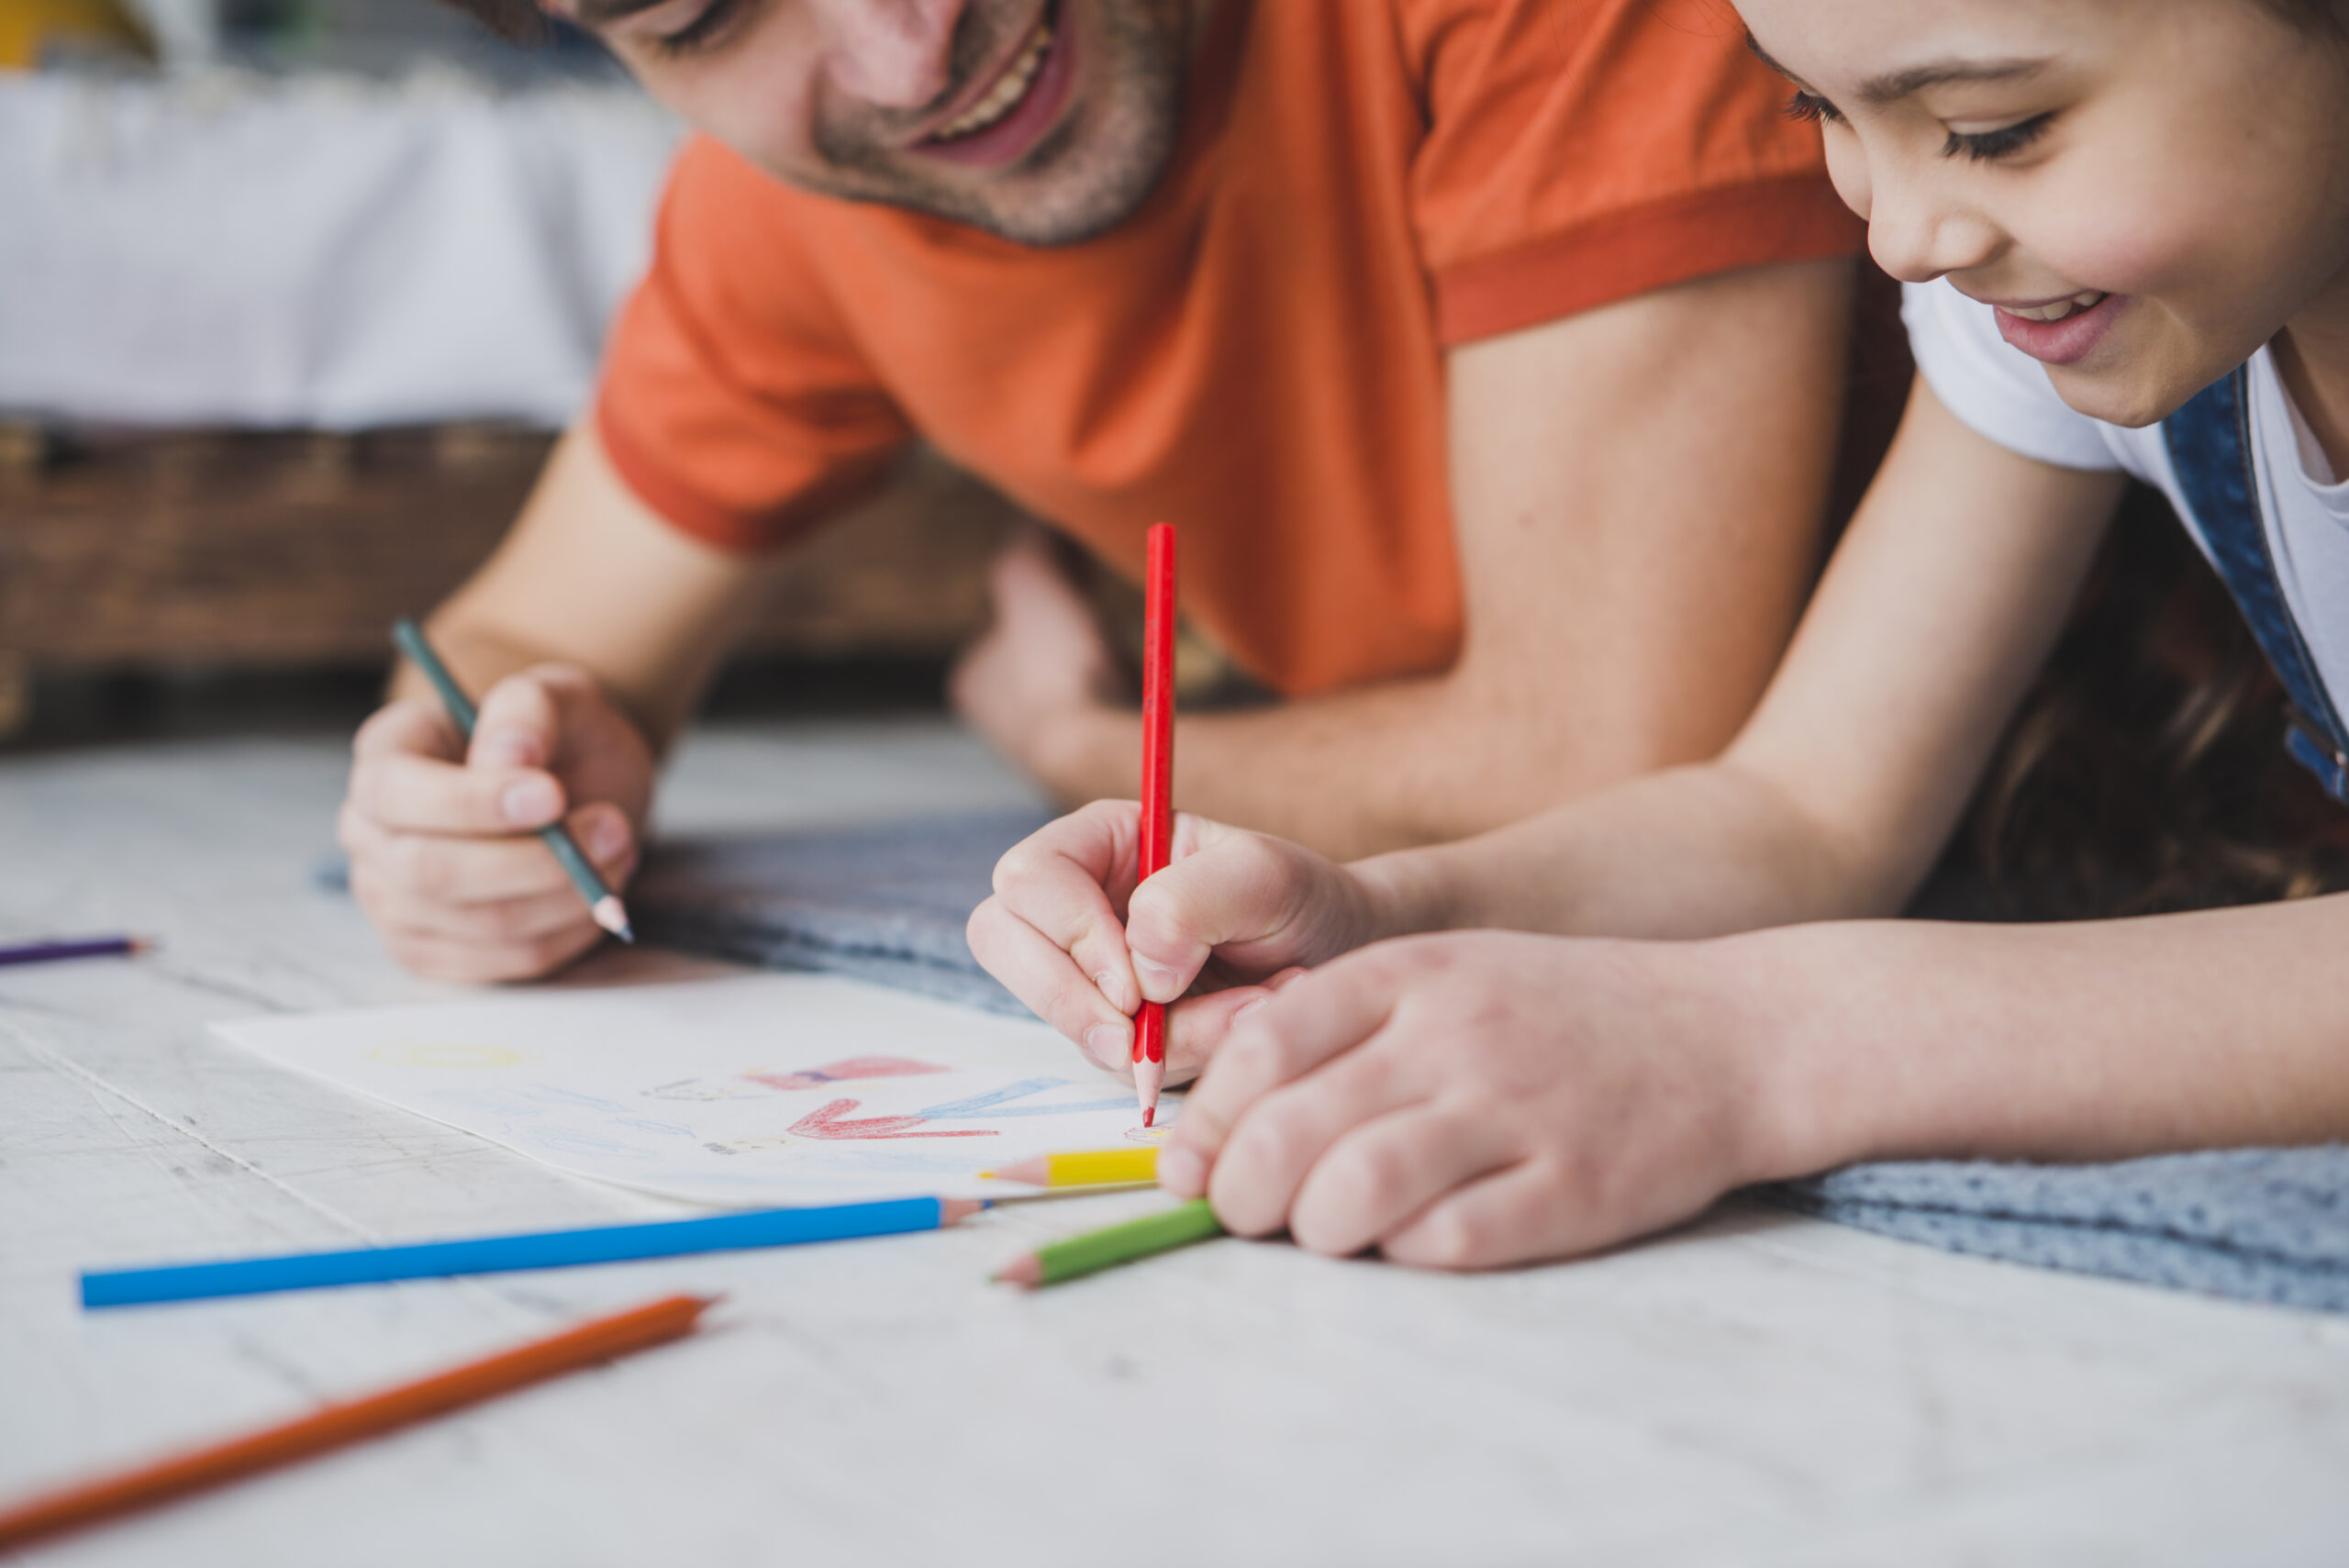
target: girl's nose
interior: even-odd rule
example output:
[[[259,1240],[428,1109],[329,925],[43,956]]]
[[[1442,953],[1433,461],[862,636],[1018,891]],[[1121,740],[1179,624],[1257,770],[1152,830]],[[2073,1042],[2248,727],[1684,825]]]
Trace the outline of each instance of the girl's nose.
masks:
[[[1983,265],[1994,257],[2003,239],[1996,227],[1929,181],[1916,181],[1901,173],[1879,174],[1870,183],[1868,216],[1870,250],[1880,268],[1901,282],[1920,283]]]

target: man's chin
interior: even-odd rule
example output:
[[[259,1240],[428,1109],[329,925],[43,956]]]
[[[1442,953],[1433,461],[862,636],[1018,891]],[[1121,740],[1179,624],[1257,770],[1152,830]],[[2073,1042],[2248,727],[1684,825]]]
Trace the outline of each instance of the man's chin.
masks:
[[[1065,247],[1092,239],[1121,225],[1147,201],[1163,177],[1171,148],[1142,148],[1133,159],[1102,159],[1108,148],[1085,149],[1077,125],[1057,128],[1014,168],[966,176],[960,170],[911,168],[830,174],[823,179],[770,167],[768,172],[783,182],[834,199],[892,207],[960,224],[1017,244],[1040,249]]]

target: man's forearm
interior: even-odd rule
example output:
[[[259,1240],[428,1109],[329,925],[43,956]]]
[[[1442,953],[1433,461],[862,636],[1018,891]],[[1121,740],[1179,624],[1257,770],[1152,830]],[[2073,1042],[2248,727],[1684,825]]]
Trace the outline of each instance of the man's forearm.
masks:
[[[515,636],[493,619],[469,617],[459,602],[444,607],[427,621],[427,635],[461,685],[477,699],[503,679],[542,663],[576,662],[571,652],[533,644]],[[624,715],[658,757],[682,728],[690,709],[686,702],[648,701],[644,694],[629,692],[590,669],[605,696]],[[387,694],[392,700],[420,698],[437,701],[437,695],[421,673],[403,659],[395,667]]]
[[[604,455],[591,423],[583,423],[560,441],[518,522],[489,560],[431,617],[427,628],[459,680],[477,694],[508,674],[551,660],[582,666],[657,751],[675,736],[767,579],[768,567],[712,550],[663,523],[628,491]],[[423,690],[412,673],[395,676],[395,696]]]

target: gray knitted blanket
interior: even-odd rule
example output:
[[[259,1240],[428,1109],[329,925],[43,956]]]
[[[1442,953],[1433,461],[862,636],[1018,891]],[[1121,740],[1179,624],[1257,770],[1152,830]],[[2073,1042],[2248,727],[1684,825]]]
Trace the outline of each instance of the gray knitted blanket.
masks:
[[[1821,1218],[1951,1251],[2303,1308],[2349,1312],[2349,1146],[2303,1149],[2223,1151],[2074,1167],[1924,1161],[1863,1166],[1765,1190],[1763,1196]],[[695,952],[774,968],[837,972],[998,1011],[1025,1010],[973,961],[962,934],[969,912],[988,895],[994,861],[1045,818],[1024,810],[838,830],[659,845],[627,897],[645,939]]]
[[[963,932],[970,913],[990,894],[993,867],[1004,851],[1051,819],[1043,813],[1021,808],[851,828],[709,840],[680,839],[657,842],[626,897],[641,939],[662,946],[772,969],[838,973],[995,1011],[1023,1015],[1028,1011],[973,960]]]
[[[2311,1309],[2349,1313],[2349,1145],[2308,1148],[2228,1150],[2147,1158],[2100,1165],[2065,1166],[1947,1162],[1905,1162],[1860,1166],[1766,1190],[1763,1195],[1820,1218],[1946,1250],[2220,1296]]]

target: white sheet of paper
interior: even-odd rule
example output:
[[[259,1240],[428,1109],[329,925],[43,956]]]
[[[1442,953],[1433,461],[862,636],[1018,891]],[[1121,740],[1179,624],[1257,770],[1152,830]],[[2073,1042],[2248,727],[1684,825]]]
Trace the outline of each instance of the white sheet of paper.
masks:
[[[1042,1023],[1003,1018],[829,975],[772,975],[602,989],[511,991],[447,1005],[253,1018],[214,1025],[216,1033],[270,1060],[483,1137],[566,1172],[685,1200],[731,1207],[812,1205],[921,1195],[986,1196],[1005,1190],[977,1173],[1040,1153],[1147,1142],[1131,1090],[1096,1069]],[[1157,1118],[1163,1130],[1180,1101],[1171,1095]]]

